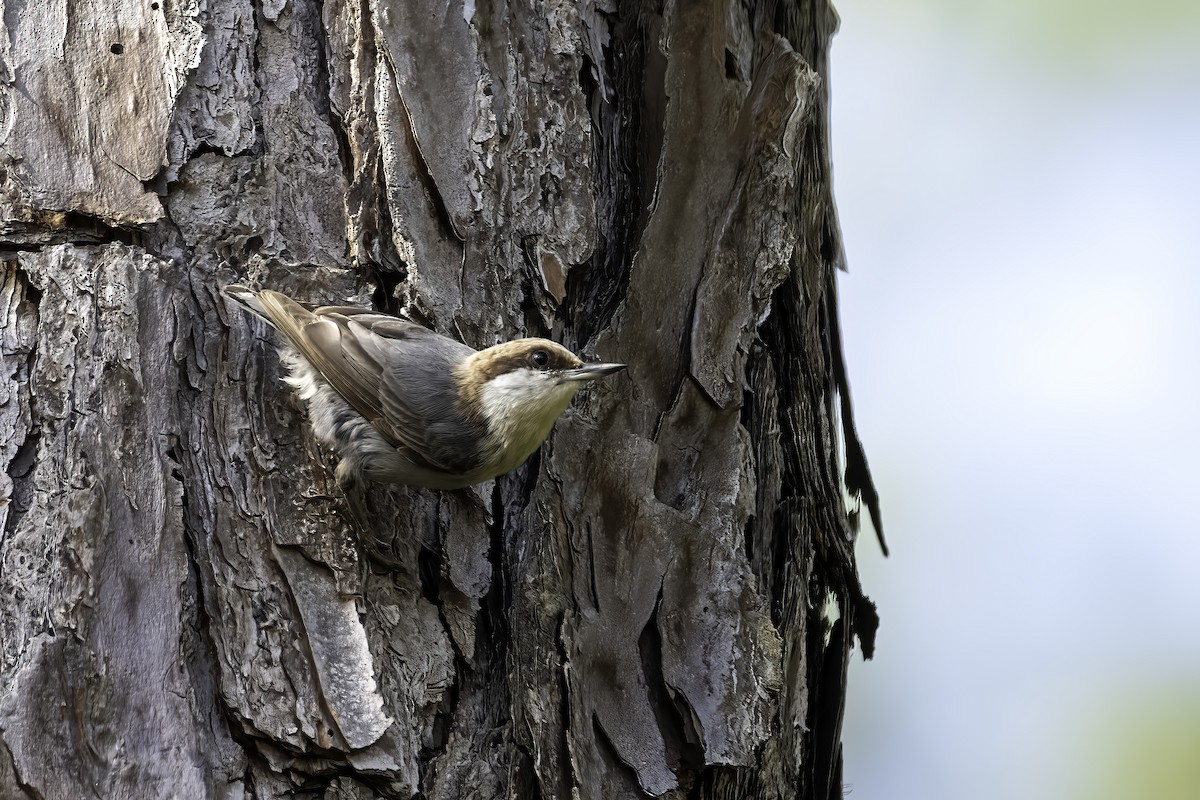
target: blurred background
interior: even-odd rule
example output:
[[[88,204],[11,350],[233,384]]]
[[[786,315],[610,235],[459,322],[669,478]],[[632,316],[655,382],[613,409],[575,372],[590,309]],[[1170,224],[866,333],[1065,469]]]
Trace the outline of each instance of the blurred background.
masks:
[[[868,530],[858,543],[863,582],[883,616],[875,661],[853,663],[845,731],[847,794],[865,800],[1200,799],[1200,461],[1200,2],[1171,0],[836,0],[843,23],[831,49],[832,130],[835,185],[851,272],[840,281],[844,338],[857,421],[880,493],[892,558],[884,560]]]

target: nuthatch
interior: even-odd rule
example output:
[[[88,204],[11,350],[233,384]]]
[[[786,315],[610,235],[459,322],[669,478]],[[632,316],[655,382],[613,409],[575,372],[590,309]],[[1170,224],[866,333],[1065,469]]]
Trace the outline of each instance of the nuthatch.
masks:
[[[310,423],[317,438],[340,453],[337,478],[344,487],[363,479],[442,489],[462,488],[494,478],[519,466],[539,447],[582,384],[624,369],[625,364],[585,363],[562,346],[542,338],[523,338],[479,351],[406,320],[367,309],[348,307],[307,307],[278,292],[230,285],[222,293],[271,324],[287,340],[280,348],[281,359],[291,374],[285,379],[307,403]]]

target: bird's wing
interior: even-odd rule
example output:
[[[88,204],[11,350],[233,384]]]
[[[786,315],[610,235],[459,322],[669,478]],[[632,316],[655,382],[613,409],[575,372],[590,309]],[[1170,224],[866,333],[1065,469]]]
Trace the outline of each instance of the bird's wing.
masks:
[[[367,310],[344,307],[321,307],[311,311],[282,294],[264,289],[257,298],[279,330],[357,412],[369,421],[390,444],[405,451],[405,455],[421,466],[448,472],[463,472],[475,465],[465,463],[478,447],[463,448],[457,438],[468,421],[461,420],[456,404],[446,399],[458,397],[452,367],[474,352],[471,348],[411,322]],[[483,432],[472,430],[475,439]]]

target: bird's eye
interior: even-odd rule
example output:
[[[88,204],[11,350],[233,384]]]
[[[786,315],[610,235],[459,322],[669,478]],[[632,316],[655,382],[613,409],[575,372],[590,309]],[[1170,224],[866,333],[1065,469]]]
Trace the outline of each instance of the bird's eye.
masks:
[[[538,368],[545,368],[549,363],[550,358],[548,352],[543,349],[539,349],[532,352],[531,356],[531,360],[534,366]]]

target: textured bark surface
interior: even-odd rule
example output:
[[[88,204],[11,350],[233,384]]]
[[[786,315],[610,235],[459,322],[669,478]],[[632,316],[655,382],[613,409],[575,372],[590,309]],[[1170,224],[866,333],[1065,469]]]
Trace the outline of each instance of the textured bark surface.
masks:
[[[852,553],[858,518],[843,498],[863,499],[879,527],[875,498],[852,422],[837,327],[835,275],[842,259],[828,165],[825,56],[837,19],[825,2],[464,2],[26,2],[5,0],[0,76],[0,797],[637,798],[840,797],[845,667],[856,640],[869,656],[877,617],[859,587]],[[335,496],[331,455],[317,447],[285,386],[269,329],[221,302],[218,287],[235,279],[319,302],[375,304],[480,347],[519,335],[547,335],[582,353],[630,363],[630,370],[582,394],[545,446],[521,469],[477,490],[445,493],[379,485],[356,511]]]

